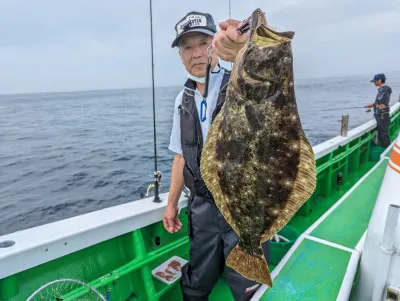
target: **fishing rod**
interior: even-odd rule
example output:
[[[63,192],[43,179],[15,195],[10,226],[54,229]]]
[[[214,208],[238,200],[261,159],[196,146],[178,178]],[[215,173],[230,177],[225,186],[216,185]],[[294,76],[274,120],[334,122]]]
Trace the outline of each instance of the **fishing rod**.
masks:
[[[153,112],[153,127],[154,149],[154,188],[155,194],[153,202],[159,203],[161,200],[159,196],[159,186],[161,179],[161,174],[158,170],[157,161],[157,150],[156,131],[156,127],[155,104],[155,96],[154,73],[154,62],[153,39],[153,33],[152,10],[152,0],[150,0],[150,16],[151,50],[151,54],[152,86],[152,90]],[[146,191],[148,192],[152,185],[150,185],[148,190]]]
[[[155,196],[153,202],[159,203],[161,200],[159,196],[159,187],[161,180],[161,174],[158,170],[157,161],[157,151],[156,132],[156,128],[155,105],[155,95],[154,72],[154,57],[153,42],[153,38],[152,5],[152,0],[149,1],[150,11],[150,26],[151,48],[151,54],[152,86],[152,90],[153,112],[153,128],[154,150],[154,183],[149,185],[147,189],[146,193],[141,193],[140,195],[142,199],[146,196],[149,196],[151,188],[154,188]],[[231,0],[229,0],[229,19],[231,16]],[[184,191],[185,193],[185,188]]]
[[[362,109],[360,108],[366,109],[370,109],[366,106],[356,106],[352,107],[348,107],[338,108],[334,108],[319,110],[322,111],[332,111],[341,110],[356,109]],[[368,112],[372,110],[367,110],[367,112]]]

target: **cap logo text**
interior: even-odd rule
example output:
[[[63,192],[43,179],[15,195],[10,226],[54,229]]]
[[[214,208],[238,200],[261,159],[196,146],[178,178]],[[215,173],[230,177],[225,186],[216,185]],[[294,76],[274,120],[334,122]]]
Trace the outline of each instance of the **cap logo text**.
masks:
[[[199,15],[189,15],[177,25],[177,33],[178,35],[192,27],[206,27],[207,25],[207,21],[205,16]]]

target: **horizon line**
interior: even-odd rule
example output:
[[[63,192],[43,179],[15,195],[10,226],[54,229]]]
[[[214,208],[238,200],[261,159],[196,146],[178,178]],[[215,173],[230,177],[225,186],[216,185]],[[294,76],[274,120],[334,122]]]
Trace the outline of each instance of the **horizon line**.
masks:
[[[148,86],[131,87],[127,87],[103,88],[105,89],[99,88],[92,88],[73,90],[63,90],[47,91],[43,91],[12,93],[0,93],[0,97],[6,96],[19,95],[45,94],[48,93],[71,93],[76,92],[80,93],[84,92],[103,91],[123,90],[144,89],[149,89],[153,87],[150,85]],[[310,77],[297,78],[297,80],[319,80],[333,78],[338,78],[342,77],[344,78],[349,77],[364,76],[364,74],[356,73],[357,74],[338,75],[315,77],[312,78]],[[160,88],[174,88],[183,87],[183,83],[182,85],[159,85],[155,86],[155,89]],[[400,70],[392,70],[385,73],[400,73]]]

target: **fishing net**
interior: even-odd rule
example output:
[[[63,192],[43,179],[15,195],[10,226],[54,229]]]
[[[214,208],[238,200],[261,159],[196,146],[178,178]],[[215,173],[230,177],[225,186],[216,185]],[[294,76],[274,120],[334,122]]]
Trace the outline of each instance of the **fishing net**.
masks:
[[[87,284],[79,280],[71,279],[59,279],[48,283],[44,285],[34,292],[26,301],[91,301],[109,301],[109,291],[105,292],[105,294],[101,294],[99,291]]]

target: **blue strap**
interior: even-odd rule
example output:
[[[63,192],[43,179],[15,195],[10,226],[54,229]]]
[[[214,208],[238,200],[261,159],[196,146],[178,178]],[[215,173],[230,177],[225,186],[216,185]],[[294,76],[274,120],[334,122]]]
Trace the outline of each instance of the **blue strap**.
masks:
[[[200,110],[200,118],[201,122],[204,122],[206,119],[207,107],[207,103],[206,99],[203,99],[201,103]]]

